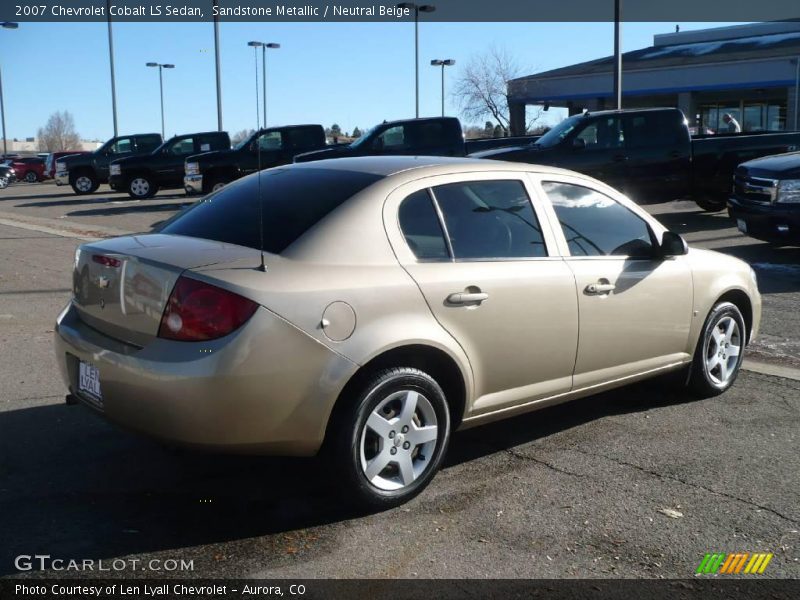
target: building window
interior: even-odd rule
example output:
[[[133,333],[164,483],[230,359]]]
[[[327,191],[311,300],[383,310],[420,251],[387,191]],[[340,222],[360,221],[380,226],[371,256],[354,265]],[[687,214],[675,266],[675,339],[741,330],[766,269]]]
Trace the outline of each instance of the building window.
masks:
[[[731,114],[740,124],[743,132],[768,131],[781,131],[786,129],[786,100],[766,100],[764,101],[753,101],[725,102],[700,105],[700,112],[703,126],[711,130],[715,133],[726,133],[728,128],[722,117],[727,113]]]

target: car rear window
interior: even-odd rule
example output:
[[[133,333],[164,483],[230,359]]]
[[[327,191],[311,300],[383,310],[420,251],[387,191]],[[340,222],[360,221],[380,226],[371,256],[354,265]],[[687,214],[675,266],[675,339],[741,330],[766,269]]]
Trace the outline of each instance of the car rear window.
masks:
[[[261,172],[261,207],[263,218],[259,216],[259,176],[247,177],[227,186],[199,201],[160,228],[161,233],[195,237],[260,249],[261,245],[259,222],[263,222],[263,249],[269,253],[280,254],[308,230],[352,196],[381,179],[381,175],[333,169],[305,168],[279,168]]]

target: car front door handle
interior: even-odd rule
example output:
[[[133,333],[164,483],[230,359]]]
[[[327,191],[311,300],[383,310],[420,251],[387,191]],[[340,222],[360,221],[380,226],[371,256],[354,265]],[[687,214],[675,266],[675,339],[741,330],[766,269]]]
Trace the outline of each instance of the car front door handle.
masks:
[[[447,298],[447,303],[456,305],[479,304],[488,299],[489,295],[487,293],[479,292],[459,292],[450,294]]]
[[[615,290],[615,285],[611,283],[605,282],[599,282],[590,284],[585,288],[585,292],[592,295],[605,294],[609,293]]]

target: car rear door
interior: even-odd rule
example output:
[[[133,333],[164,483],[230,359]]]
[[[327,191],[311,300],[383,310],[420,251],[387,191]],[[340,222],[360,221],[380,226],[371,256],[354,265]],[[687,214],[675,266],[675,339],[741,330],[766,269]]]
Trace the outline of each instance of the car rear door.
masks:
[[[609,190],[596,189],[588,180],[563,175],[542,177],[540,186],[549,202],[545,204],[552,222],[556,225],[562,254],[576,281],[580,319],[580,332],[574,376],[574,389],[588,387],[662,368],[689,360],[691,349],[687,348],[692,317],[693,287],[691,271],[683,256],[661,258],[654,252],[655,234],[643,216]]]
[[[675,199],[683,197],[688,192],[691,178],[691,144],[687,126],[682,113],[677,110],[660,110],[626,114],[623,119],[623,125],[627,164],[627,174],[625,183],[620,190],[639,203],[654,199]]]
[[[474,405],[467,410],[474,416],[570,391],[578,333],[578,309],[574,277],[558,253],[554,236],[530,192],[524,172],[495,172],[437,176],[402,186],[391,194],[384,208],[385,225],[399,261],[419,287],[437,321],[462,346],[470,361],[475,381]]]

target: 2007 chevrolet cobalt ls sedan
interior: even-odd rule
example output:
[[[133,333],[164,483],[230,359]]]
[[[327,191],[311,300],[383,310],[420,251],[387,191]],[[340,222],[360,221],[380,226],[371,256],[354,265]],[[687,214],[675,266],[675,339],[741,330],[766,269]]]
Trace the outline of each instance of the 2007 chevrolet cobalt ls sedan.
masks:
[[[70,393],[114,422],[171,442],[242,452],[304,456],[328,450],[355,499],[375,507],[395,506],[420,492],[437,472],[453,430],[565,401],[673,370],[685,370],[687,386],[698,395],[720,394],[735,382],[745,346],[759,327],[761,302],[753,272],[743,261],[692,247],[616,191],[591,178],[553,168],[488,161],[426,157],[374,157],[331,160],[280,167],[249,176],[206,197],[153,233],[87,243],[75,253],[73,299],[58,317],[55,339],[57,358]]]

